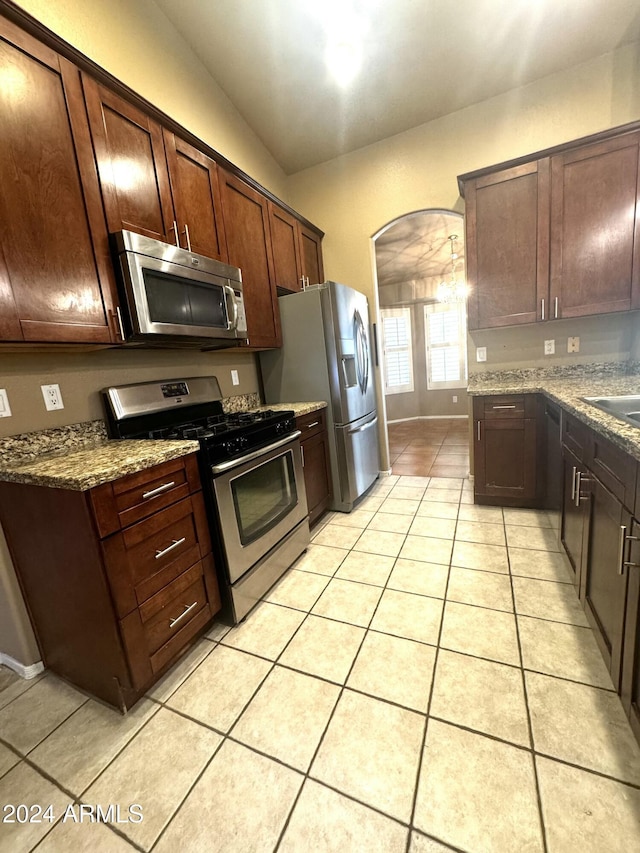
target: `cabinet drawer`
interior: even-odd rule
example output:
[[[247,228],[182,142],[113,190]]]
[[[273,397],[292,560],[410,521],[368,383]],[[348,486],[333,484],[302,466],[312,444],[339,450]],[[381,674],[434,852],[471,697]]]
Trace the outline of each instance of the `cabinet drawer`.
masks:
[[[104,537],[137,522],[199,490],[200,482],[195,453],[143,470],[95,488],[89,492],[99,535]]]
[[[121,618],[167,585],[211,550],[211,542],[202,494],[197,493],[118,533],[103,542],[106,568],[118,614]]]
[[[637,463],[622,449],[592,431],[591,438],[587,450],[587,465],[600,482],[629,510],[634,511],[636,480],[636,473]]]
[[[535,410],[531,413],[531,403],[535,408],[535,400],[524,395],[505,395],[503,396],[494,396],[482,398],[481,409],[481,417],[486,420],[493,419],[518,418],[535,417]]]
[[[303,442],[307,438],[326,430],[326,410],[322,409],[296,418],[296,426],[301,432],[300,442]]]
[[[148,652],[151,656],[192,620],[207,604],[207,597],[202,575],[201,564],[188,571],[151,599],[147,604],[152,606],[146,609],[150,612],[153,608],[157,611],[145,620],[142,607],[140,610]]]
[[[563,411],[561,430],[562,442],[581,462],[586,460],[588,444],[589,444],[590,430],[587,426],[569,414]]]

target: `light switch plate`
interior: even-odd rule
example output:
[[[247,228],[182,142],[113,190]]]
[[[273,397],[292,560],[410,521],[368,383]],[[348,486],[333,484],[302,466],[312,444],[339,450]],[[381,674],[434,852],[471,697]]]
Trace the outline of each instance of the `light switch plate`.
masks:
[[[12,414],[8,398],[8,394],[6,389],[0,389],[0,417],[11,417]]]
[[[240,384],[239,382],[239,378],[238,371],[236,370],[231,370],[231,375],[232,385],[236,386]]]
[[[42,385],[41,388],[42,393],[45,404],[45,408],[49,411],[63,409],[64,407],[59,385],[57,384],[51,384],[49,385]]]
[[[487,347],[476,347],[476,358],[477,362],[486,362],[487,358]]]
[[[544,355],[551,355],[555,353],[555,340],[544,340]]]

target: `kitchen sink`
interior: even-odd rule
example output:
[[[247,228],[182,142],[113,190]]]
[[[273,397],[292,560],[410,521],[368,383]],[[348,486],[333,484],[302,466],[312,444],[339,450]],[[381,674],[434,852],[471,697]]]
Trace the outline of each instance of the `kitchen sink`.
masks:
[[[640,395],[619,395],[610,397],[582,397],[583,401],[588,403],[636,427],[640,427]]]

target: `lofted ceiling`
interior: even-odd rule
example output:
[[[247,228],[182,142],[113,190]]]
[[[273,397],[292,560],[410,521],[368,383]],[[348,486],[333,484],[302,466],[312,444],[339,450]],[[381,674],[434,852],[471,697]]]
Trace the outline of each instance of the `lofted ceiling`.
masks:
[[[291,174],[613,50],[622,45],[640,39],[640,3],[636,0],[457,0],[295,0],[153,0],[183,36],[284,171]],[[325,32],[318,13],[330,7],[345,9],[351,3],[368,23],[364,29],[363,69],[349,87],[341,88],[329,77],[324,64]]]

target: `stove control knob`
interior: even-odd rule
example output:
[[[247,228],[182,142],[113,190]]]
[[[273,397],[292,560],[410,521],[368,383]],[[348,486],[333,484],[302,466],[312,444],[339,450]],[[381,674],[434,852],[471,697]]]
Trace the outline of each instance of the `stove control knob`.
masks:
[[[234,455],[237,451],[237,447],[236,440],[232,439],[223,443],[224,449],[229,456]]]
[[[238,450],[242,450],[248,447],[249,443],[248,437],[243,436],[239,436],[236,440]]]
[[[275,426],[275,431],[277,435],[280,435],[284,433],[285,429],[285,423],[283,422],[277,422]]]

